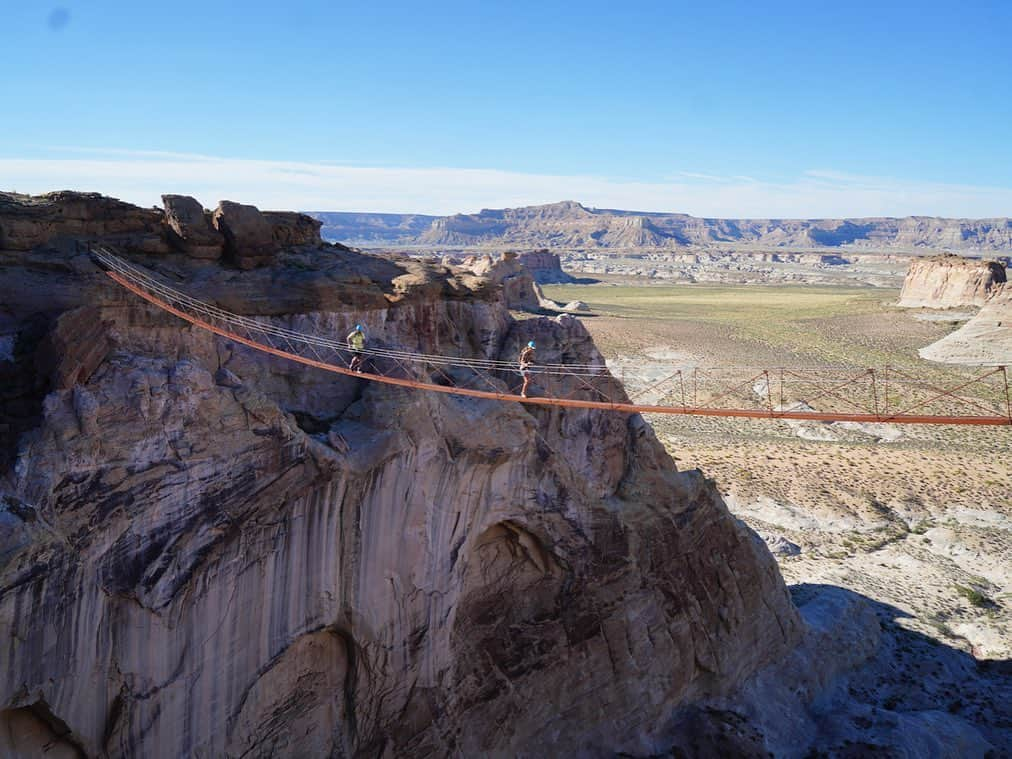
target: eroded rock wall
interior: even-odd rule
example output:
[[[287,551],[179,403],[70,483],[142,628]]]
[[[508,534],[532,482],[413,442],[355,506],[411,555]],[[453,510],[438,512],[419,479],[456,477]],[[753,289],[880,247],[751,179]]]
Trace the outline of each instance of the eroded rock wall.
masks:
[[[958,256],[942,256],[912,261],[904,282],[898,305],[908,307],[945,308],[968,306],[982,306],[1000,285],[1006,281],[1006,271],[999,262],[964,259]]]
[[[559,254],[550,252],[547,248],[534,251],[520,253],[518,257],[519,262],[527,269],[538,284],[556,284],[573,282],[574,278],[562,269]]]
[[[214,213],[206,210],[194,197],[168,194],[162,196],[164,210],[142,208],[96,193],[62,191],[36,196],[0,193],[0,251],[28,251],[52,246],[65,248],[88,242],[100,242],[133,252],[162,255],[177,251],[196,259],[218,260],[227,252],[231,263],[245,270],[273,264],[279,251],[301,247],[323,247],[320,231],[321,223],[308,215],[292,212],[261,212],[255,207],[222,200]]]
[[[3,262],[0,278],[48,283],[55,325],[88,315],[106,337],[104,352],[44,364],[50,383],[37,425],[18,436],[16,463],[0,475],[9,540],[0,546],[0,638],[8,642],[0,667],[0,705],[26,756],[44,739],[96,756],[376,756],[662,753],[675,744],[686,704],[733,691],[747,676],[790,650],[801,628],[774,561],[759,539],[729,514],[713,485],[697,472],[679,472],[640,416],[586,410],[544,409],[389,387],[280,362],[187,326],[118,290],[84,258],[40,253]],[[517,344],[537,338],[540,360],[604,364],[585,329],[573,318],[511,320],[502,289],[450,270],[330,250],[304,254],[297,265],[241,273],[178,256],[166,268],[193,295],[304,330],[339,333],[360,320],[375,343],[427,352],[513,360]],[[26,292],[9,305],[14,318],[25,318],[34,305]],[[497,379],[505,391],[519,379],[506,373]],[[67,341],[74,330],[53,327]]]
[[[147,253],[167,253],[169,247],[163,236],[162,213],[154,209],[144,209],[100,194],[63,191],[33,197],[0,193],[0,249],[27,251],[60,238],[104,238]]]

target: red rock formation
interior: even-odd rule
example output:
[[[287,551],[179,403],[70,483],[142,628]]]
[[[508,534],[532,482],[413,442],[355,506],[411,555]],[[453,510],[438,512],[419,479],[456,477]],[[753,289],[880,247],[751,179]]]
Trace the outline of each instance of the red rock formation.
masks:
[[[998,286],[1006,281],[1005,268],[999,262],[964,259],[958,256],[942,256],[915,260],[911,262],[900,296],[898,305],[908,307],[947,308],[983,305]]]

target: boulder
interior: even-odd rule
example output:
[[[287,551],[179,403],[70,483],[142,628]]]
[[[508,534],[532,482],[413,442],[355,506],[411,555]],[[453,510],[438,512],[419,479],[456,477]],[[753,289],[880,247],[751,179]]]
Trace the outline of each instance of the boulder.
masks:
[[[998,261],[972,260],[953,255],[912,260],[905,279],[898,304],[903,307],[950,308],[970,306],[983,306],[998,286],[1007,280],[1005,269]]]
[[[162,196],[165,212],[165,220],[169,230],[169,239],[176,249],[192,258],[216,260],[222,257],[225,241],[224,236],[214,226],[211,214],[203,209],[202,205],[195,199],[189,196],[167,194]]]
[[[231,201],[221,201],[213,215],[214,227],[225,236],[227,257],[241,269],[245,270],[272,264],[280,247],[275,240],[273,227],[267,219],[255,206],[236,203]]]
[[[271,225],[273,237],[276,243],[283,248],[296,247],[307,245],[317,247],[323,244],[320,232],[322,222],[308,215],[296,212],[266,211],[262,214]]]

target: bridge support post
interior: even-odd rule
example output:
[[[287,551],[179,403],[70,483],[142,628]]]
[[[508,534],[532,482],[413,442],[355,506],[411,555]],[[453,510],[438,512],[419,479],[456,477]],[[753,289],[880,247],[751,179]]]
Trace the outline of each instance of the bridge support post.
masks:
[[[1007,367],[1003,365],[999,367],[1002,373],[1004,386],[1004,390],[1006,405],[1006,410],[1010,425],[1012,425],[1012,396],[1010,396],[1010,391]]]
[[[873,413],[877,418],[880,417],[879,409],[879,405],[877,393],[876,379],[875,368],[869,369],[870,375],[870,383],[872,398]]]

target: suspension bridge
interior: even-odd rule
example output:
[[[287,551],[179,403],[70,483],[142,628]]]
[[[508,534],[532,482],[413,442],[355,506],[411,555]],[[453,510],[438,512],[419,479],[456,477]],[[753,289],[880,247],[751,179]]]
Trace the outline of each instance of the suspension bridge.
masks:
[[[517,362],[414,352],[372,342],[363,351],[366,369],[360,372],[348,368],[355,350],[345,341],[289,329],[275,322],[236,314],[187,295],[104,247],[92,247],[90,253],[113,281],[156,307],[195,326],[252,349],[324,371],[407,388],[538,406],[578,408],[637,413],[829,422],[976,425],[1012,425],[1012,402],[1006,365],[979,367],[955,380],[930,379],[896,367],[868,368],[826,367],[670,367],[671,371],[645,382],[640,376],[627,385],[616,378],[603,361],[589,364],[539,363],[533,368],[537,394],[527,398],[518,394],[519,375]]]

